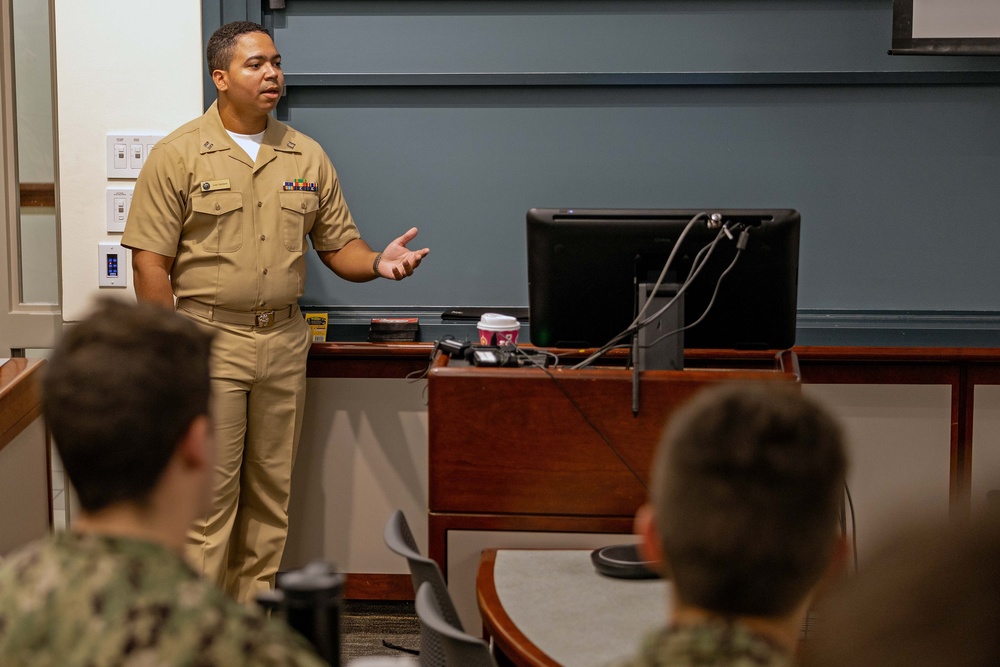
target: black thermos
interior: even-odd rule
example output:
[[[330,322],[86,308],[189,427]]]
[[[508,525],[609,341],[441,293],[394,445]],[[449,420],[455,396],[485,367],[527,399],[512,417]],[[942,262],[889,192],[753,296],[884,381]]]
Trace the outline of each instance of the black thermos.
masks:
[[[278,590],[257,597],[259,605],[283,615],[290,626],[306,638],[313,646],[319,655],[333,667],[340,667],[340,615],[342,600],[342,590],[345,579],[343,574],[335,572],[331,566],[322,562],[313,562],[300,569],[287,572],[278,577]]]

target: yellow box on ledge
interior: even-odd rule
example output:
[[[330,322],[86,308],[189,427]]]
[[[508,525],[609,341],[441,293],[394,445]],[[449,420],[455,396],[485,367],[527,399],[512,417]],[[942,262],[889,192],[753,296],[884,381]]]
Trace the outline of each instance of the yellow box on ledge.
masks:
[[[325,342],[328,325],[328,313],[317,313],[306,313],[305,318],[311,329],[313,342]]]

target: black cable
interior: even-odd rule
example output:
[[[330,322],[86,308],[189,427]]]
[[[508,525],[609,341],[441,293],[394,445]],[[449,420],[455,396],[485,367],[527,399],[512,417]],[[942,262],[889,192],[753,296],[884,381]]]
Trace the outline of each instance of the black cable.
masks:
[[[427,376],[433,366],[436,352],[440,349],[437,340],[430,353],[427,365],[424,369],[412,371],[405,376],[405,379],[412,383],[421,380]],[[442,337],[441,340],[449,339],[453,339],[452,335],[449,334]]]
[[[440,346],[438,345],[438,341],[435,341],[435,345],[430,353],[428,363],[424,369],[413,371],[407,374],[404,378],[411,384],[417,382],[428,377],[430,371],[433,367],[436,353],[440,350]],[[422,387],[421,396],[425,406],[428,405],[428,400],[429,382]],[[447,334],[439,340],[455,340],[452,335]]]
[[[631,324],[623,331],[615,336],[590,356],[572,367],[575,370],[581,369],[587,366],[614,347],[619,340],[634,333],[634,327],[641,319],[649,305],[651,301],[647,300]],[[662,270],[654,285],[654,293],[662,283],[685,237],[701,217],[707,217],[707,213],[699,212],[689,221],[675,243]]]
[[[641,321],[633,327],[635,331],[647,326],[653,322],[669,309],[694,281],[701,271],[714,251],[723,234],[721,229],[716,237],[708,244],[700,249],[693,260],[690,274],[681,285],[671,300],[663,306],[654,314]],[[653,292],[655,295],[656,286]],[[647,305],[651,300],[649,298]]]
[[[395,644],[383,639],[381,644],[386,648],[398,651],[412,655],[420,655],[420,650],[408,648],[400,645]]]
[[[550,357],[554,360],[552,366],[553,368],[558,367],[561,360],[560,355],[544,349],[536,349],[536,352],[545,356]],[[515,351],[526,357],[535,365],[539,365],[536,359],[532,358],[532,355],[529,355],[520,348],[515,345]]]
[[[642,349],[648,349],[658,344],[663,340],[693,327],[703,321],[710,311],[713,306],[722,283],[727,274],[734,268],[742,253],[743,249],[737,249],[737,252],[729,266],[723,271],[718,280],[710,300],[702,314],[693,322],[684,326],[664,334],[645,346]]]
[[[722,229],[714,240],[700,249],[692,263],[691,272],[671,299],[655,313],[644,320],[640,321],[641,315],[652,301],[652,298],[647,300],[637,317],[630,326],[586,359],[572,367],[575,371],[585,367],[610,350],[620,346],[616,344],[618,340],[627,336],[634,336],[638,330],[653,322],[676,303],[677,299],[682,295],[693,282],[711,255],[724,232]],[[659,279],[654,285],[653,290],[654,295],[661,283]],[[620,347],[631,346],[631,344],[627,344]]]
[[[638,334],[634,334],[632,338],[632,345],[630,353],[632,373],[631,375],[632,393],[632,406],[631,406],[633,417],[638,417],[640,402],[639,364],[638,359],[639,355]]]
[[[576,401],[569,393],[563,385],[549,369],[539,364],[522,350],[515,345],[514,347],[516,352],[521,354],[547,374],[548,376],[565,396],[588,425],[604,442],[647,492],[649,491],[648,486],[638,473],[625,458],[611,441],[591,420]]]
[[[671,307],[676,300],[693,282],[707,263],[723,235],[734,241],[733,231],[740,231],[740,236],[737,242],[737,258],[745,248],[749,238],[749,228],[742,223],[737,223],[731,230],[726,222],[720,229],[713,241],[700,249],[693,259],[690,274],[678,290],[674,298],[653,315],[638,324],[635,328],[637,330],[646,326],[653,322]],[[682,331],[700,322],[714,303],[722,280],[735,265],[736,259],[734,258],[729,267],[721,274],[712,297],[705,313],[695,322],[677,331]]]
[[[699,212],[691,218],[682,231],[672,249],[654,285],[654,293],[660,286],[668,273],[669,268],[681,246],[683,241],[696,222],[702,217],[708,217],[707,212]],[[629,325],[629,329],[636,324],[642,317],[648,305],[648,301],[640,310],[633,322]]]
[[[425,368],[412,371],[404,377],[411,382],[415,382],[425,378],[428,374],[433,365],[433,360],[429,362]]]
[[[656,313],[645,320],[641,320],[642,315],[653,299],[648,299],[632,324],[584,360],[573,366],[572,369],[578,370],[587,366],[611,349],[617,346],[618,341],[625,337],[634,335],[639,329],[654,321],[673,305],[692,283],[704,266],[724,232],[721,230],[714,240],[701,249],[697,253],[689,275],[678,289],[673,298],[664,305]],[[654,284],[653,293],[655,294],[661,284],[664,272],[662,272],[659,280]],[[699,260],[705,254],[704,258]]]
[[[631,408],[633,417],[638,417],[640,401],[639,362],[639,331],[654,322],[676,303],[679,298],[693,282],[711,255],[725,230],[724,226],[710,244],[705,246],[698,251],[693,260],[690,274],[671,299],[655,313],[643,321],[635,325],[631,338],[632,388],[632,404]],[[653,287],[651,294],[647,296],[644,306],[640,313],[644,311],[646,306],[653,301],[653,297],[656,293],[659,283]],[[647,349],[653,345],[647,345],[641,349]],[[657,342],[667,336],[661,336]]]
[[[857,543],[857,535],[855,513],[852,497],[848,486],[845,480],[844,486],[850,511],[851,521],[851,537],[855,574],[857,574],[859,566]]]
[[[619,344],[619,340],[634,333],[631,324],[630,327],[615,336],[603,346],[582,361],[571,367],[572,370],[579,370],[588,366],[609,351],[618,347],[624,347],[630,344]]]

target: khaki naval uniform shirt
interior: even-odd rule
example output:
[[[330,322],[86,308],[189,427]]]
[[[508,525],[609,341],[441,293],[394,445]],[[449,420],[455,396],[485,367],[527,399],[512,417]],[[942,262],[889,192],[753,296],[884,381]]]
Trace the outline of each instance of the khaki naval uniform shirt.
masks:
[[[337,250],[360,236],[342,194],[334,167],[318,143],[270,117],[255,163],[232,141],[221,122],[216,102],[204,115],[173,132],[153,147],[137,180],[122,245],[176,258],[170,276],[175,296],[238,311],[278,309],[295,303],[304,291],[306,234],[317,250]],[[297,180],[315,184],[315,191],[283,189]]]

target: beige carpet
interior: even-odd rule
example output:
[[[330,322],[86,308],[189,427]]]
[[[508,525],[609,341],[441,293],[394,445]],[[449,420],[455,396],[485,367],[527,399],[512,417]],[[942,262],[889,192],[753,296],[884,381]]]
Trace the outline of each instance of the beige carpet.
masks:
[[[342,658],[344,663],[353,658],[372,655],[408,655],[403,652],[385,647],[382,641],[414,650],[419,649],[419,625],[412,602],[394,602],[346,600],[343,604],[341,620]]]

